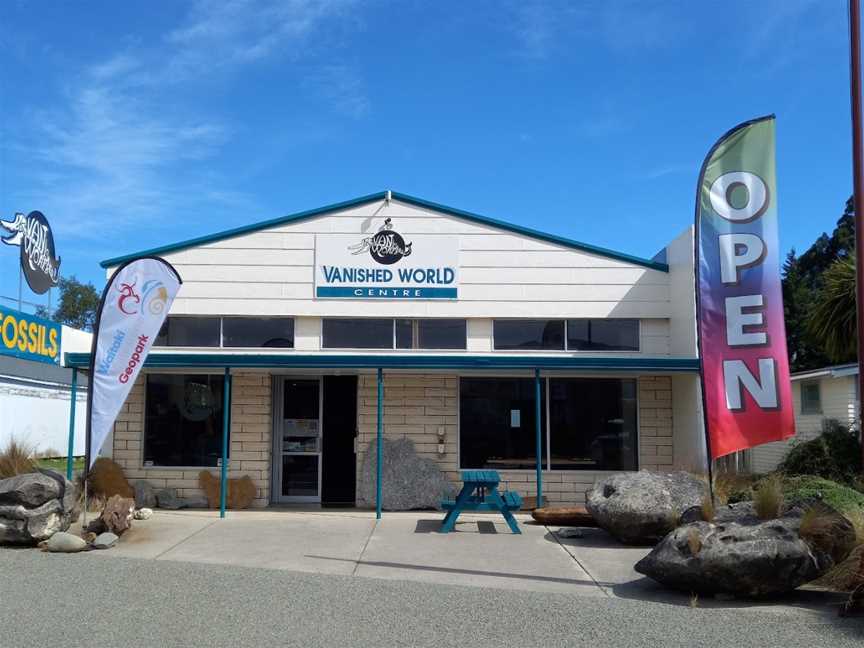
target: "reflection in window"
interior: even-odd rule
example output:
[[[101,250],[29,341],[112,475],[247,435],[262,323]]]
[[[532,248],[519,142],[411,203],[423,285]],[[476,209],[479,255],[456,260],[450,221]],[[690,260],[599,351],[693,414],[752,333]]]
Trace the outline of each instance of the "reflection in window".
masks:
[[[145,432],[143,453],[145,466],[174,466],[207,467],[216,466],[221,457],[222,441],[222,419],[223,377],[214,375],[148,374],[146,380]]]
[[[155,346],[187,347],[220,347],[220,317],[168,316],[165,321],[154,343]]]
[[[567,321],[567,349],[574,350],[623,351],[639,351],[639,319],[612,319],[573,319]]]
[[[535,381],[531,379],[505,378],[461,378],[460,383],[460,461],[462,469],[533,469],[536,465],[536,424]],[[545,431],[545,408],[541,408],[541,426]],[[541,400],[545,398],[545,388],[541,394]]]
[[[636,381],[631,379],[567,378],[551,378],[549,392],[551,468],[563,470],[635,470],[637,466],[637,429]]]
[[[323,341],[323,348],[364,349],[392,349],[394,345],[394,326],[393,319],[358,318],[354,319],[342,318],[325,318],[322,325]]]
[[[265,318],[237,317],[224,317],[222,325],[223,347],[278,348],[294,348],[294,318],[281,317]]]
[[[519,320],[495,320],[493,333],[494,341],[494,349],[499,350],[564,350],[564,320],[545,320],[521,319]]]

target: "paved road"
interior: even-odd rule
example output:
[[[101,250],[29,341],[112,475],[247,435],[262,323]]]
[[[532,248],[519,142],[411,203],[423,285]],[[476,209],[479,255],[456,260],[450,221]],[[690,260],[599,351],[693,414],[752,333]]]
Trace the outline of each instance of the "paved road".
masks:
[[[567,594],[488,589],[332,575],[125,558],[105,560],[92,554],[52,555],[30,550],[0,550],[0,647],[5,648],[55,646],[73,647],[130,646],[335,646],[344,647],[431,646],[592,646],[625,646],[796,647],[864,645],[864,621],[841,620],[826,612],[825,617],[778,615],[747,609],[704,609],[611,598],[581,597]]]

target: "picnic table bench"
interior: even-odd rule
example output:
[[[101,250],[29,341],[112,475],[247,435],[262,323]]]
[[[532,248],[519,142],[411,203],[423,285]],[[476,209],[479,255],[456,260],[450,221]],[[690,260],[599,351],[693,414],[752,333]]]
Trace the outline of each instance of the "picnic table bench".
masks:
[[[440,533],[447,533],[453,530],[457,519],[462,511],[496,511],[501,513],[512,532],[518,534],[522,532],[511,512],[520,510],[522,503],[522,498],[518,493],[511,491],[499,491],[498,487],[501,480],[497,471],[491,470],[466,470],[461,473],[463,484],[461,491],[454,500],[445,500],[441,502],[442,508],[447,512],[441,526]]]

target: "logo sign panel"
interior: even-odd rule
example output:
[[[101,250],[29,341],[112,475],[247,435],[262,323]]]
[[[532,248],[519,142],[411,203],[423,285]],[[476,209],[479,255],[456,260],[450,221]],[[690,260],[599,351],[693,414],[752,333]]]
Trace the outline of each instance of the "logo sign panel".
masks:
[[[0,355],[11,356],[27,360],[59,365],[62,326],[58,324],[38,317],[13,310],[0,308]]]
[[[91,466],[110,431],[118,414],[143,366],[148,354],[181,285],[181,279],[174,269],[164,260],[152,256],[131,261],[116,271],[103,292],[94,338],[92,362],[92,380],[90,416],[90,439],[95,452],[91,452],[90,461]]]
[[[458,240],[455,236],[428,234],[407,236],[399,233],[389,217],[372,235],[320,234],[316,236],[315,273],[315,294],[317,298],[414,300],[437,299],[457,299],[459,279],[458,253],[459,247]]]
[[[43,294],[58,284],[61,259],[56,254],[52,230],[45,216],[40,211],[33,211],[28,214],[17,213],[13,221],[0,221],[0,238],[5,244],[20,247],[20,261],[23,272],[29,286],[36,294]]]

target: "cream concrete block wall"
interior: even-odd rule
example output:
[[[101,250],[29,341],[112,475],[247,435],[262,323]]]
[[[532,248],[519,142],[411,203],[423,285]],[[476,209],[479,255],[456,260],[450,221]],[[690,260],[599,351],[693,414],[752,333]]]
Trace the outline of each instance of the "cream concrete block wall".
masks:
[[[234,373],[233,381],[230,449],[228,477],[234,478],[249,474],[256,486],[256,496],[253,507],[266,507],[269,502],[272,415],[271,404],[271,379],[266,373]],[[180,497],[198,497],[204,495],[197,485],[200,468],[143,468],[144,401],[145,397],[144,378],[140,375],[118,417],[114,429],[113,459],[122,466],[128,480],[145,479],[156,488],[174,488]],[[214,467],[211,472],[218,476],[219,470]]]
[[[386,438],[408,438],[413,440],[419,455],[436,461],[442,470],[454,483],[459,481],[458,450],[458,376],[384,374],[383,433]],[[641,469],[663,471],[673,469],[672,380],[667,376],[638,377],[639,439],[639,460]],[[605,471],[549,471],[543,470],[543,494],[552,505],[584,504],[585,492],[596,480],[612,473]],[[359,439],[358,476],[363,463],[363,455],[376,435],[377,413],[377,378],[373,374],[359,377],[358,394]],[[534,470],[499,471],[507,488],[526,496],[537,496]],[[444,454],[437,453],[437,430],[442,425],[446,434]]]

